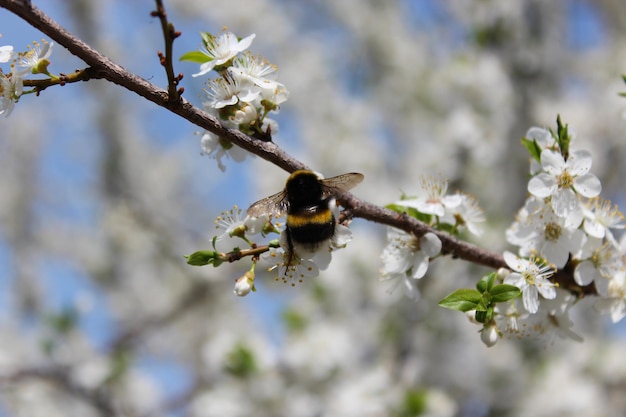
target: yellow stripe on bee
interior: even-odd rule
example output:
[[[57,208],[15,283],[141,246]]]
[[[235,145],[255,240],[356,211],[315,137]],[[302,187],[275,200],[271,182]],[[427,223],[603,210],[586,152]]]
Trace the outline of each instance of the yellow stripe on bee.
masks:
[[[322,225],[332,223],[333,219],[333,215],[331,210],[327,209],[316,213],[296,214],[288,214],[287,219],[287,226],[292,228],[305,226],[313,224],[316,225]]]

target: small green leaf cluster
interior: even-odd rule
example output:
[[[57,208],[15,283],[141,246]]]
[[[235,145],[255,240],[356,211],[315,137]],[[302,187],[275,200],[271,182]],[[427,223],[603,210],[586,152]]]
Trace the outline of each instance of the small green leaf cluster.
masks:
[[[475,289],[459,289],[440,300],[439,305],[446,308],[463,312],[475,311],[475,320],[481,323],[487,323],[493,320],[494,316],[494,310],[497,304],[510,301],[521,296],[521,290],[516,286],[505,284],[496,284],[497,273],[493,272],[484,276],[477,284]]]
[[[557,115],[557,129],[555,133],[552,129],[548,129],[554,141],[554,146],[549,149],[551,149],[560,152],[566,161],[569,155],[570,145],[572,138],[567,125],[562,123],[560,115]],[[529,153],[532,158],[539,163],[541,163],[541,153],[544,148],[541,145],[535,138],[522,137],[522,143]]]

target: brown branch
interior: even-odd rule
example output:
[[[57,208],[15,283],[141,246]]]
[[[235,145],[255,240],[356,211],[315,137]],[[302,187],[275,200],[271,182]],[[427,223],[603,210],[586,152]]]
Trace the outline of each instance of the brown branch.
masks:
[[[192,123],[217,135],[289,172],[308,167],[285,152],[274,143],[254,139],[238,131],[223,126],[219,120],[189,103],[181,97],[179,101],[171,100],[168,92],[127,71],[75,37],[36,7],[27,2],[16,0],[0,0],[0,6],[9,10],[66,48],[93,68],[96,78],[103,78],[121,86],[184,118]],[[338,201],[355,216],[378,223],[395,227],[422,237],[427,232],[435,233],[442,242],[442,253],[457,258],[493,268],[507,267],[501,255],[460,240],[450,235],[433,229],[421,222],[407,215],[399,214],[388,209],[361,200],[348,192],[338,196]],[[565,269],[558,274],[558,281],[562,287],[579,294],[590,294],[594,291],[577,287],[569,270]]]

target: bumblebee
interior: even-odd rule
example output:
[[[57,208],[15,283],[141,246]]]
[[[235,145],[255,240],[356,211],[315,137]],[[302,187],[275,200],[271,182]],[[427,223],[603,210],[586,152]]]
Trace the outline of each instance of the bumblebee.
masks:
[[[349,190],[360,183],[365,177],[360,173],[348,173],[325,179],[321,178],[315,172],[308,170],[297,170],[288,177],[284,190],[278,193],[257,201],[248,208],[247,213],[252,217],[259,217],[263,215],[282,216],[286,211],[287,215],[285,232],[287,245],[287,261],[285,265],[289,269],[293,260],[295,247],[301,247],[308,251],[315,251],[324,243],[329,241],[333,236],[335,232],[336,219],[330,207],[330,203],[334,196],[341,192]]]

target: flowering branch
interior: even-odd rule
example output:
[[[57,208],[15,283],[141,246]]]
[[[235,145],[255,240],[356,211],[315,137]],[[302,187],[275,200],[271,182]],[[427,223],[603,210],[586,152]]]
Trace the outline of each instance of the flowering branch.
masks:
[[[89,65],[92,78],[105,79],[125,88],[154,103],[169,110],[196,125],[217,135],[289,172],[308,167],[289,155],[272,142],[264,142],[256,140],[234,129],[227,128],[216,118],[205,112],[183,99],[177,102],[172,102],[167,91],[128,71],[121,66],[115,63],[73,35],[48,16],[41,10],[29,2],[23,2],[19,0],[0,0],[0,6],[12,12],[45,34]]]
[[[72,35],[29,2],[14,0],[0,0],[0,6],[11,11],[47,35],[89,65],[87,69],[69,76],[63,75],[57,79],[24,82],[26,86],[34,86],[37,93],[51,85],[95,78],[102,78],[121,86],[180,116],[208,132],[202,139],[224,153],[235,146],[258,156],[289,172],[308,168],[270,140],[276,123],[265,117],[285,100],[288,93],[283,85],[265,76],[274,72],[275,67],[248,54],[238,55],[251,44],[254,34],[240,40],[228,31],[218,37],[207,33],[202,34],[205,50],[185,54],[181,59],[202,63],[198,77],[214,69],[221,77],[209,82],[209,113],[194,106],[181,97],[183,89],[177,87],[183,75],[174,76],[172,60],[173,40],[180,35],[168,21],[162,1],[156,0],[157,9],[150,14],[160,19],[165,41],[165,53],[159,52],[160,63],[164,66],[168,79],[168,89],[164,90],[127,71]],[[399,270],[398,263],[385,266],[383,276],[421,278],[426,271],[428,260],[438,254],[450,256],[495,269],[511,267],[501,255],[463,241],[454,236],[458,227],[476,214],[475,205],[463,195],[443,197],[448,186],[426,181],[426,186],[440,202],[440,206],[417,210],[421,216],[403,210],[413,206],[397,204],[399,209],[386,208],[361,200],[346,191],[337,193],[337,200],[345,209],[347,218],[358,217],[405,231],[409,238],[399,235],[388,251],[389,259],[402,259],[403,266]],[[568,128],[559,121],[557,144],[548,146],[536,139],[527,139],[524,144],[544,171],[532,178],[527,190],[537,198],[551,198],[556,219],[548,226],[565,230],[562,246],[549,247],[552,243],[537,239],[519,244],[524,256],[532,255],[530,249],[543,245],[550,257],[557,256],[551,281],[578,298],[597,294],[596,282],[577,273],[577,266],[586,259],[567,257],[575,252],[574,238],[582,233],[564,223],[577,195],[587,198],[597,197],[600,190],[599,180],[587,172],[591,164],[590,155],[585,151],[570,152]],[[193,256],[188,257],[188,262],[195,265],[228,263],[249,255],[255,260],[272,246],[253,246],[249,251],[234,250],[230,252],[204,251],[193,254],[201,257],[196,264]],[[240,278],[235,292],[242,294],[254,289],[253,267],[247,276]],[[454,216],[440,224],[446,210]],[[307,270],[316,272],[307,262]],[[408,255],[401,245],[410,248]],[[335,242],[337,248],[346,244]],[[288,263],[293,255],[287,254]],[[557,239],[560,234],[549,238]]]
[[[227,128],[217,119],[181,98],[180,102],[173,102],[168,92],[126,70],[71,34],[34,5],[17,0],[0,0],[0,6],[14,13],[64,47],[91,66],[88,72],[95,78],[105,79],[123,87],[184,118],[197,126],[207,130],[268,161],[289,172],[301,169],[310,169],[306,165],[289,155],[273,142],[256,140],[234,129]],[[442,252],[451,256],[495,268],[506,266],[500,254],[494,253],[462,241],[445,233],[434,230],[418,220],[361,200],[350,193],[344,193],[338,197],[338,201],[356,217],[399,228],[420,237],[431,230],[442,239]]]

